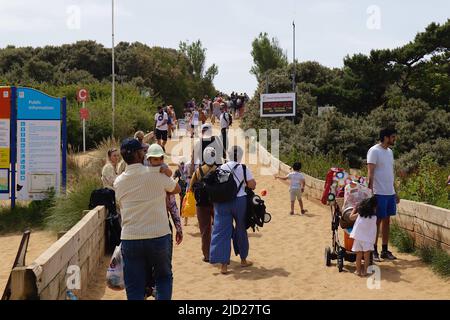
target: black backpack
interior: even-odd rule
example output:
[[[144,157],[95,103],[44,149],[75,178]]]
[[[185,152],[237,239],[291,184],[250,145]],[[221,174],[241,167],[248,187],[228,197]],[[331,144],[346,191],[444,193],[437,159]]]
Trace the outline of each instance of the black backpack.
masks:
[[[237,186],[234,178],[235,174],[234,173],[237,168],[240,164],[236,164],[235,167],[230,170],[226,170],[219,168],[209,173],[205,176],[203,180],[206,185],[206,189],[209,195],[211,202],[216,203],[223,203],[231,201],[236,198],[238,192],[243,185],[244,181],[241,182],[239,186]]]
[[[121,218],[116,209],[116,203],[115,194],[114,190],[106,188],[94,190],[91,194],[89,208],[91,210],[98,206],[105,206],[107,210],[107,214],[105,230],[105,247],[106,253],[113,253],[116,246],[118,246],[121,242]]]
[[[263,200],[259,196],[255,194],[253,190],[247,187],[246,186],[247,200],[246,227],[246,229],[252,229],[254,233],[258,227],[263,227],[265,223],[269,223],[271,220],[271,215],[266,212],[266,207]],[[247,183],[246,167],[247,166],[243,165],[244,175],[244,179]]]
[[[210,199],[209,194],[207,190],[207,186],[205,182],[204,181],[205,175],[203,171],[201,166],[200,165],[199,170],[201,177],[201,179],[200,179],[193,184],[193,190],[196,201],[196,206],[199,207],[205,207],[212,206],[212,203]]]

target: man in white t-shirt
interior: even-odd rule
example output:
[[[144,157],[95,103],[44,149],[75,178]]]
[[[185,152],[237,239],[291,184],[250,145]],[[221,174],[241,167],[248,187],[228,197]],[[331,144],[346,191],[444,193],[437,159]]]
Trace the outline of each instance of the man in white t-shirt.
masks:
[[[395,190],[394,181],[394,158],[393,153],[390,147],[394,146],[396,138],[396,131],[392,129],[383,129],[380,133],[380,143],[372,147],[369,151],[367,157],[368,171],[369,187],[373,192],[377,199],[377,222],[378,228],[377,233],[377,237],[374,250],[374,261],[380,261],[380,258],[390,260],[395,260],[396,258],[388,249],[390,226],[390,217],[396,215],[397,211],[397,204],[401,201]],[[382,236],[382,248],[381,255],[379,255],[377,245],[380,228]]]
[[[164,148],[167,142],[168,138],[168,122],[169,118],[167,113],[164,110],[162,106],[161,106],[159,107],[158,108],[158,112],[155,116],[155,130],[157,142],[160,145]]]

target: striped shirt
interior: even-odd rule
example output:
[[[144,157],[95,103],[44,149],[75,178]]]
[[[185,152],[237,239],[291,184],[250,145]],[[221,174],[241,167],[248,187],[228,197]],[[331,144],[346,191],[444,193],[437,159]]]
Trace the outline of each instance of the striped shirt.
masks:
[[[121,240],[141,240],[159,238],[171,233],[168,218],[166,206],[166,192],[170,192],[174,191],[176,184],[175,180],[160,173],[160,167],[146,167],[141,164],[128,165],[123,175],[122,173],[116,180],[114,186],[117,200],[121,207],[122,225]]]

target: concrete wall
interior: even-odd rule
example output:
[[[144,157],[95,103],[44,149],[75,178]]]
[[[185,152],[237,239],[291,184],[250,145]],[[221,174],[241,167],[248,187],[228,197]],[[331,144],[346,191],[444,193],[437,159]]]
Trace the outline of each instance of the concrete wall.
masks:
[[[67,274],[68,266],[78,266],[80,269],[81,290],[73,290],[79,299],[83,299],[87,292],[87,289],[90,278],[95,272],[105,254],[105,225],[106,211],[104,207],[98,207],[93,210],[88,212],[78,224],[77,224],[56,242],[45,252],[27,267],[16,270],[13,270],[13,278],[17,280],[12,285],[15,299],[65,300],[66,294],[68,277],[72,274]]]
[[[431,245],[432,246],[439,246],[450,253],[450,210],[445,209],[421,203],[406,200],[402,200],[398,207],[398,214],[393,220],[402,228],[406,230],[413,238],[417,246]],[[305,195],[308,200],[319,201],[322,197],[325,181],[320,180],[307,175],[305,175],[306,179],[306,186]],[[264,163],[275,162],[279,162],[281,172],[286,173],[290,173],[290,167],[272,156],[267,150],[258,143],[259,155]]]

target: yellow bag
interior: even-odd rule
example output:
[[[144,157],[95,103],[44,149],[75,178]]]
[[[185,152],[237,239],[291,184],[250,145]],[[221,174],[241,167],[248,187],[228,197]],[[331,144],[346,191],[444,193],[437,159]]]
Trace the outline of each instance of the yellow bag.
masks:
[[[182,217],[184,218],[195,217],[196,215],[196,202],[194,194],[192,191],[188,191],[185,196],[183,200],[182,209]]]

